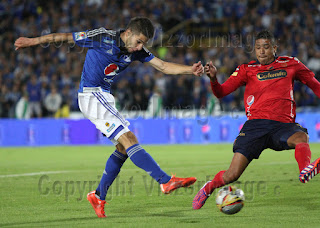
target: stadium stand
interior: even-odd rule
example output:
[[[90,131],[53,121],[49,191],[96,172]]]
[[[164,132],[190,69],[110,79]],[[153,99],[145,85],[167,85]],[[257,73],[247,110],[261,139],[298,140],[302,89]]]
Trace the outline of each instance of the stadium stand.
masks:
[[[219,69],[219,81],[224,82],[239,64],[247,62],[253,58],[253,38],[255,33],[267,28],[275,34],[279,46],[278,55],[296,56],[315,73],[319,81],[320,73],[320,4],[318,0],[301,1],[275,0],[267,1],[245,0],[211,1],[197,0],[175,1],[155,1],[139,0],[117,1],[87,0],[39,1],[0,1],[0,118],[16,118],[16,106],[19,100],[28,98],[32,108],[26,117],[67,117],[69,113],[78,111],[77,98],[77,89],[85,56],[85,50],[65,44],[35,47],[14,53],[14,41],[20,36],[32,37],[55,32],[69,32],[101,27],[112,28],[124,27],[133,16],[146,16],[153,20],[156,27],[155,39],[147,46],[154,54],[168,61],[190,64],[200,60],[204,63],[212,59]],[[133,63],[133,67],[119,75],[112,89],[121,110],[146,110],[150,99],[154,93],[160,94],[163,106],[167,109],[205,108],[212,105],[212,99],[206,76],[198,79],[190,76],[170,76],[157,72],[146,64],[142,67],[137,67],[139,63]],[[300,83],[296,83],[294,96],[298,107],[320,108],[320,102],[310,89]],[[214,104],[220,104],[222,111],[243,111],[243,89],[239,90]],[[59,113],[55,114],[46,108],[45,100],[52,89],[58,90],[62,98]]]

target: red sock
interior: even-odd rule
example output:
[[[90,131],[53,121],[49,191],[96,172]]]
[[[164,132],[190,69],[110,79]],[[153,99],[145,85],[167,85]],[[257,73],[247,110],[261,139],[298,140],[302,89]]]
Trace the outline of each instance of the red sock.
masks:
[[[207,195],[211,194],[214,190],[215,189],[221,187],[225,185],[225,183],[223,179],[223,174],[224,174],[226,170],[225,170],[218,172],[215,176],[213,180],[208,184],[205,187],[205,191]]]
[[[308,143],[300,143],[296,145],[295,150],[295,158],[298,163],[299,168],[300,172],[309,164],[310,164],[311,154],[310,148]]]

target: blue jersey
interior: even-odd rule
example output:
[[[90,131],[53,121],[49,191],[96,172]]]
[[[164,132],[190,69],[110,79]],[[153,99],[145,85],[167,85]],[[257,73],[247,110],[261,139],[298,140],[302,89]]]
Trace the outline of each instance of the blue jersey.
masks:
[[[83,92],[83,87],[101,87],[102,90],[110,93],[111,85],[115,76],[128,67],[132,61],[148,62],[154,58],[154,55],[144,48],[142,50],[131,53],[125,52],[124,43],[120,38],[121,31],[108,30],[104,28],[100,28],[83,32],[77,32],[73,33],[73,38],[76,44],[81,47],[87,47],[88,49],[81,77],[79,92]]]

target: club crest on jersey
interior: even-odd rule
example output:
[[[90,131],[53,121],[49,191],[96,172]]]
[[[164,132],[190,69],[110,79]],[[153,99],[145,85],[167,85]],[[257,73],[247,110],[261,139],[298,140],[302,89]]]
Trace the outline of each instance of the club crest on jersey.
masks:
[[[76,32],[75,35],[75,39],[76,41],[86,39],[87,37],[86,32]]]
[[[131,55],[124,55],[123,59],[124,59],[125,62],[131,62]]]
[[[250,95],[247,99],[247,104],[250,106],[253,104],[255,99],[253,95]]]
[[[277,70],[275,71],[271,71],[258,73],[257,76],[258,80],[261,81],[269,80],[273,79],[282,78],[287,76],[287,74],[286,70]]]

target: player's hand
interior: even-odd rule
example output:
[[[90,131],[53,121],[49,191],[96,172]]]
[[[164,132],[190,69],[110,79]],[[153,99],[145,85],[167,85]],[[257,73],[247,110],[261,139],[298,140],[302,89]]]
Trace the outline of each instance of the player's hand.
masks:
[[[192,67],[192,73],[196,76],[201,76],[204,72],[204,68],[202,64],[201,65],[201,61],[197,62],[199,63],[194,63]]]
[[[212,61],[211,61],[205,65],[204,70],[208,77],[209,77],[211,81],[213,81],[217,80],[216,77],[217,72],[217,68],[213,65]]]
[[[16,48],[14,49],[16,50],[27,47],[31,46],[36,45],[36,41],[35,38],[34,38],[21,37],[17,39],[14,44]]]

